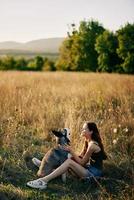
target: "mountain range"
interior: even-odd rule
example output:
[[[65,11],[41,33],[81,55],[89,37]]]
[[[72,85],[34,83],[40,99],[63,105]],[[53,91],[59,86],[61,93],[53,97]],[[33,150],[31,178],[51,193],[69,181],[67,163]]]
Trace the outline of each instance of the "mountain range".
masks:
[[[59,48],[65,38],[50,38],[46,39],[43,39],[33,40],[25,43],[21,43],[13,41],[10,41],[0,42],[0,52],[5,51],[17,51],[21,52],[21,51],[25,52],[23,51],[30,52],[35,52],[52,53],[57,53],[59,52]]]

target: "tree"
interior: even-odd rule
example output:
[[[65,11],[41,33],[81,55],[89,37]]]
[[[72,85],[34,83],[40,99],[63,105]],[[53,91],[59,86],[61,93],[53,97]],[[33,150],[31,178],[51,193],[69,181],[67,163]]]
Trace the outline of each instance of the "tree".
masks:
[[[129,23],[127,24],[123,27],[117,31],[118,40],[119,44],[119,48],[118,46],[117,52],[119,56],[122,60],[121,67],[122,65],[123,70],[128,73],[134,73],[134,24],[129,24]]]
[[[60,70],[71,71],[72,69],[73,64],[72,55],[72,50],[73,40],[72,36],[70,37],[65,39],[62,44],[60,48],[60,55],[58,61],[56,63],[56,69]]]
[[[42,70],[47,71],[56,71],[55,62],[51,60],[50,61],[47,57],[44,62],[44,64]]]
[[[35,61],[34,59],[30,59],[28,62],[27,66],[27,70],[30,71],[35,71],[36,70],[36,66]]]
[[[80,25],[78,30],[77,31],[74,25],[74,23],[72,29],[73,29],[72,32],[68,33],[68,37],[66,39],[63,43],[60,49],[60,57],[56,65],[58,69],[68,70],[73,71],[96,71],[98,67],[97,58],[98,54],[96,50],[95,49],[95,43],[96,39],[104,30],[104,28],[96,21],[95,21],[92,20],[87,22],[85,21],[80,22]]]
[[[27,68],[27,61],[23,58],[18,58],[16,61],[16,67],[14,67],[18,70],[26,70]]]
[[[98,71],[108,72],[112,72],[116,71],[118,64],[119,66],[120,60],[116,52],[117,46],[118,48],[118,43],[117,36],[113,33],[106,30],[101,35],[100,34],[96,40],[95,48],[98,53],[98,62],[99,68],[98,66]]]
[[[9,56],[5,56],[7,57],[2,58],[1,63],[1,69],[4,70],[10,70],[15,69],[16,62],[14,58],[15,57]]]
[[[44,61],[42,57],[40,56],[36,56],[35,58],[35,62],[36,70],[41,71],[44,64]]]
[[[3,66],[2,59],[0,59],[0,70],[3,70]]]
[[[129,74],[134,73],[134,53],[132,53],[128,52],[123,64],[122,65],[123,68],[126,73],[131,73]]]
[[[42,57],[41,56],[37,56],[33,59],[29,60],[27,67],[28,70],[35,71],[41,71],[43,67],[44,63],[44,61]]]
[[[96,39],[99,35],[103,33],[105,29],[104,30],[103,26],[96,21],[92,21],[86,22],[84,21],[80,23],[79,31],[81,40],[80,45],[82,45],[82,48],[80,54],[79,65],[80,67],[83,66],[82,69],[82,71],[84,67],[85,71],[97,71],[98,65],[97,59],[98,55],[98,54],[95,48]]]

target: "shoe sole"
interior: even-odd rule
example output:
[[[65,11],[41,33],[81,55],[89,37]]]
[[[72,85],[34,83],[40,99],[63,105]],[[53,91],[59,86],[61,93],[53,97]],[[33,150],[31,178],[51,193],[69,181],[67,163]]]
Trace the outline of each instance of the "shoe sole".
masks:
[[[34,186],[27,183],[26,185],[31,188],[34,189],[43,190],[47,188],[47,186],[43,188],[34,187]]]
[[[34,158],[33,157],[32,161],[35,166],[40,167],[40,164],[37,164]]]

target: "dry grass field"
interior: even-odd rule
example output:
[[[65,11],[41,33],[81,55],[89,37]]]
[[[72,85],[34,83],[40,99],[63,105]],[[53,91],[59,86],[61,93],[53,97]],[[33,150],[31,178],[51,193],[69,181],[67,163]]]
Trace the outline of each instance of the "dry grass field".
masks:
[[[134,199],[134,76],[126,75],[113,74],[56,72],[52,73],[48,72],[15,72],[0,72],[0,200],[34,200],[38,199],[55,200],[57,199],[68,200],[108,199],[110,200],[117,199],[127,200]],[[36,178],[36,169],[31,169],[27,162],[27,158],[34,156],[42,157],[47,150],[54,145],[55,141],[50,133],[51,129],[67,127],[71,128],[72,138],[72,144],[75,150],[79,152],[82,146],[83,140],[80,136],[80,132],[82,125],[85,121],[94,121],[98,125],[108,157],[104,164],[104,171],[105,177],[100,182],[91,184],[87,182],[83,182],[75,179],[68,179],[66,184],[63,184],[60,179],[53,180],[45,191],[38,191],[26,187],[26,182]]]

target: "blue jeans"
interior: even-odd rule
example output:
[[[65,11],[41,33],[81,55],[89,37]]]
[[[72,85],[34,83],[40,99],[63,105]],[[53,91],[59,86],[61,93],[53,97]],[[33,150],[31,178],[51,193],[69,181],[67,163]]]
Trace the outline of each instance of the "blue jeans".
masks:
[[[103,173],[101,169],[98,169],[90,165],[88,165],[85,167],[87,170],[87,178],[96,177],[100,177],[104,174]]]

